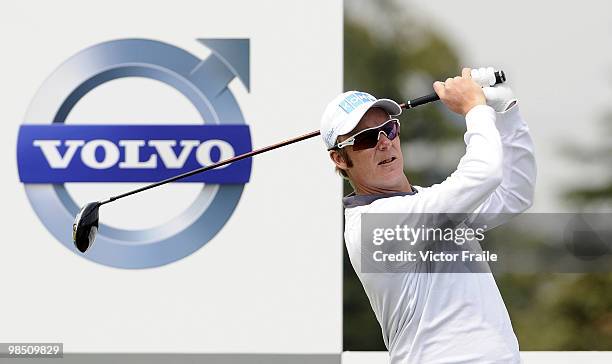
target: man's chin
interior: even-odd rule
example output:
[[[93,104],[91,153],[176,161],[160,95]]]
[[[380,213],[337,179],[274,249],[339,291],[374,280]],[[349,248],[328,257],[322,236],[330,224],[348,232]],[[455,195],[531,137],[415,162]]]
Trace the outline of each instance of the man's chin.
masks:
[[[391,192],[401,192],[404,185],[403,175],[391,175],[377,181],[377,187],[380,189]]]
[[[377,171],[377,175],[381,176],[385,180],[400,180],[404,175],[403,169],[398,162],[393,162],[393,164],[391,165],[378,166]]]

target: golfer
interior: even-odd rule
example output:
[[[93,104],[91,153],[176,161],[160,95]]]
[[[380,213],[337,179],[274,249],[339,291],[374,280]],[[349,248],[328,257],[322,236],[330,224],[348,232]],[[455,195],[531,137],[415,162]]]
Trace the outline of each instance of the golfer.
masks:
[[[361,266],[361,215],[365,213],[403,213],[409,222],[411,215],[426,213],[519,214],[532,205],[536,175],[536,166],[528,127],[521,116],[518,103],[507,85],[482,88],[475,80],[486,81],[493,77],[493,68],[473,70],[464,67],[461,76],[434,83],[433,88],[447,108],[465,117],[466,131],[464,139],[467,148],[455,171],[441,183],[428,187],[413,186],[404,172],[404,157],[401,150],[399,121],[395,119],[401,112],[400,106],[392,100],[375,98],[364,92],[350,91],[337,96],[325,109],[321,122],[321,134],[337,171],[350,181],[354,191],[343,199],[345,210],[345,241],[352,265],[362,284],[381,327],[384,342],[389,352],[391,363],[520,363],[519,346],[505,306],[492,273],[363,273]]]

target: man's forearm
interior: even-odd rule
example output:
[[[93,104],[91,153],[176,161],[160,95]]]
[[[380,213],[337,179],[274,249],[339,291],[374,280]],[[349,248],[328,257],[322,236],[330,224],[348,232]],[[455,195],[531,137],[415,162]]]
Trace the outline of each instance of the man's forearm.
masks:
[[[534,196],[535,185],[537,174],[536,162],[534,152],[534,145],[529,132],[529,128],[521,116],[519,108],[515,105],[505,113],[498,113],[496,125],[501,137],[503,152],[503,175],[501,183],[475,212],[481,215],[478,219],[482,224],[482,219],[488,219],[487,225],[492,228],[503,223],[513,215],[524,211],[532,205]]]

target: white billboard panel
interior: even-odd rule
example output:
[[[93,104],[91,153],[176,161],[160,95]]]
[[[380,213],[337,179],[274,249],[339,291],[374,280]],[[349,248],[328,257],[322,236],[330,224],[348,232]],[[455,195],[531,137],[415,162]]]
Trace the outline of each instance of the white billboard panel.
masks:
[[[5,178],[0,179],[3,207],[0,212],[4,228],[0,251],[0,275],[4,293],[0,305],[0,342],[63,342],[65,352],[126,353],[130,352],[203,353],[340,353],[342,346],[342,238],[341,181],[335,174],[319,137],[258,156],[250,162],[232,165],[186,183],[174,183],[100,207],[100,233],[90,251],[82,255],[71,246],[71,221],[79,207],[217,160],[318,129],[319,118],[325,103],[342,90],[342,1],[275,1],[228,1],[128,2],[24,1],[0,5],[0,36],[3,44],[0,143]]]

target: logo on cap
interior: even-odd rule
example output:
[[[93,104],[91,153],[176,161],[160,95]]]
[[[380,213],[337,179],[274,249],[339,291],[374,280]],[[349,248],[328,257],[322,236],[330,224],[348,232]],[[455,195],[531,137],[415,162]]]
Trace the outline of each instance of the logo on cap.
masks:
[[[363,92],[352,92],[347,96],[339,103],[339,107],[343,109],[347,113],[351,112],[358,107],[366,103],[377,100],[375,98],[367,93]]]

